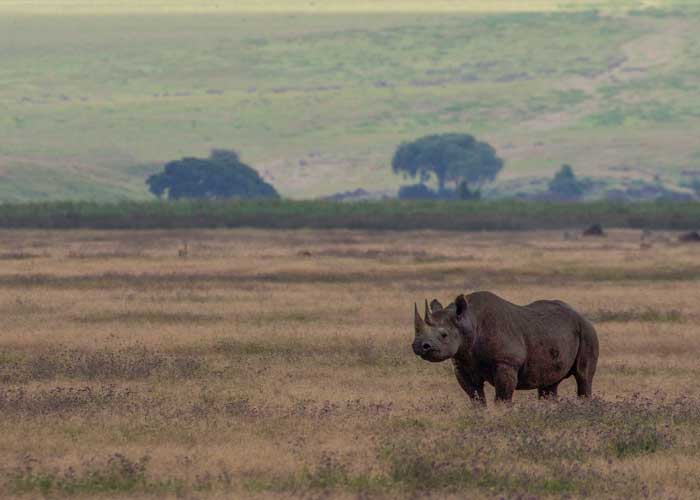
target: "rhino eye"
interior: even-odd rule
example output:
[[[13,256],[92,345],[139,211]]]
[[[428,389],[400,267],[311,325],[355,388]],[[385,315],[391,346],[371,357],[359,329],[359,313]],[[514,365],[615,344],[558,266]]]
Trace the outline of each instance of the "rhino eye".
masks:
[[[447,332],[441,332],[440,335],[440,337],[444,339],[445,337],[446,339],[448,335]]]

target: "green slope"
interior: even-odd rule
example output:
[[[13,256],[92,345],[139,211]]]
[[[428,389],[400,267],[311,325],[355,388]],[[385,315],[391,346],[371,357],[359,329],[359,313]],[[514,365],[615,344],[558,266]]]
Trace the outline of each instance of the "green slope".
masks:
[[[563,162],[571,163],[579,174],[609,177],[660,177],[667,183],[680,183],[683,171],[700,169],[700,145],[694,132],[700,124],[700,38],[700,15],[697,8],[670,1],[588,2],[490,2],[491,13],[479,12],[479,2],[466,1],[456,10],[453,2],[438,2],[433,13],[419,10],[417,2],[390,0],[365,5],[341,0],[322,3],[314,12],[309,3],[276,1],[266,5],[276,13],[260,12],[260,2],[248,0],[217,12],[213,3],[203,3],[199,15],[194,2],[32,2],[8,1],[0,10],[0,201],[61,198],[108,199],[149,197],[142,180],[158,163],[185,155],[204,155],[213,147],[234,147],[286,196],[312,197],[350,189],[395,190],[404,180],[391,174],[388,164],[398,142],[440,131],[468,131],[493,143],[507,162],[500,181],[549,175]]]

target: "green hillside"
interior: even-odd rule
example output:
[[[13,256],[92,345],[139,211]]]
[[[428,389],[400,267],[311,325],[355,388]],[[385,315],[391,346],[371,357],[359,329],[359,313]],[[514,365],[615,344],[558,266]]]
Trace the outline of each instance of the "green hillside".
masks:
[[[437,1],[428,12],[423,3],[411,0],[302,2],[297,0],[206,2],[184,1],[5,1],[0,7],[0,201],[55,199],[108,200],[149,197],[143,181],[162,162],[185,155],[204,155],[214,147],[235,148],[287,197],[313,197],[356,188],[392,192],[406,181],[390,173],[390,158],[397,143],[428,133],[464,130],[492,143],[508,162],[498,180],[502,190],[518,189],[535,177],[550,176],[561,163],[571,163],[578,174],[613,179],[659,177],[662,184],[677,185],[700,167],[700,94],[700,9],[676,1],[511,1],[476,2]]]

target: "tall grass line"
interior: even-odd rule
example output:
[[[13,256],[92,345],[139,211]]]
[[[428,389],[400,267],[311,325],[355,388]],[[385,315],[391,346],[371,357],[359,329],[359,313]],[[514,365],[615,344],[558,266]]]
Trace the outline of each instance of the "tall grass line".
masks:
[[[402,230],[429,229],[465,231],[476,230],[509,230],[564,229],[599,223],[606,227],[650,229],[691,229],[700,227],[700,202],[672,202],[668,201],[625,203],[603,201],[584,203],[529,202],[512,200],[477,202],[413,201],[383,201],[344,203],[325,201],[300,201],[284,200],[266,201],[185,200],[181,201],[126,201],[115,203],[77,202],[0,204],[0,228],[43,228],[71,229],[80,228],[109,229],[205,228],[249,227],[291,229],[296,228],[341,228],[374,230],[389,229]]]

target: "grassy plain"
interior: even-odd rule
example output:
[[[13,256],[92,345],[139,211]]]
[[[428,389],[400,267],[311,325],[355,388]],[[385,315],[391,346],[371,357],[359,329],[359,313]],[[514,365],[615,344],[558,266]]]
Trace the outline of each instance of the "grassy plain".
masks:
[[[237,2],[36,1],[7,0],[0,3],[0,111],[0,149],[0,200],[147,198],[144,178],[163,162],[186,155],[205,155],[212,147],[234,147],[287,197],[311,197],[358,188],[393,192],[404,180],[390,173],[389,161],[397,144],[430,132],[468,131],[494,144],[508,163],[501,176],[502,190],[513,192],[532,179],[550,175],[563,161],[572,164],[578,173],[616,179],[633,177],[678,184],[683,170],[696,171],[700,152],[691,131],[700,124],[700,102],[697,98],[700,18],[696,5],[670,0],[588,1],[437,1],[390,0],[378,2],[245,1]]]
[[[640,245],[639,231],[613,231],[608,238],[564,240],[560,232],[500,233],[219,230],[166,232],[8,231],[0,232],[0,307],[3,317],[0,345],[0,497],[77,497],[400,498],[424,496],[468,498],[695,498],[700,492],[700,391],[697,385],[700,334],[697,309],[698,247],[672,244],[662,233],[650,244]],[[560,402],[538,402],[532,392],[517,392],[513,407],[471,408],[454,379],[449,365],[423,363],[411,353],[413,302],[436,296],[446,302],[458,292],[488,288],[517,303],[556,297],[567,301],[596,321],[602,348],[593,401],[577,402],[572,380],[562,384]]]

